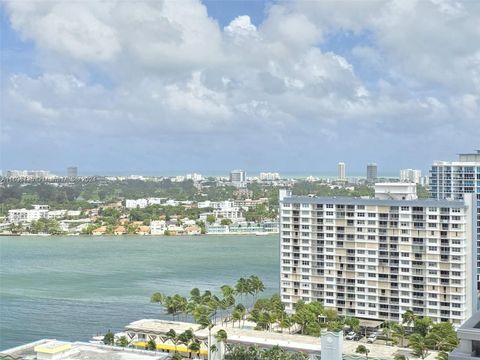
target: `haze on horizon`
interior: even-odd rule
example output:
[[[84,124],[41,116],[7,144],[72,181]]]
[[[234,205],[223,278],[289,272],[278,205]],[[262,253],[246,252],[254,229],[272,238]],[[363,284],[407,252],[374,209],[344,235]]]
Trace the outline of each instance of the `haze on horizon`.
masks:
[[[473,151],[480,146],[480,2],[446,0],[336,1],[182,1],[180,7],[176,1],[92,1],[72,2],[27,0],[0,2],[1,62],[0,169],[61,169],[74,164],[86,173],[173,173],[187,170],[221,172],[234,168],[289,172],[334,173],[338,161],[347,162],[347,173],[363,174],[367,162],[377,162],[380,173],[393,173],[404,167],[427,169],[433,160],[454,159],[456,153]]]

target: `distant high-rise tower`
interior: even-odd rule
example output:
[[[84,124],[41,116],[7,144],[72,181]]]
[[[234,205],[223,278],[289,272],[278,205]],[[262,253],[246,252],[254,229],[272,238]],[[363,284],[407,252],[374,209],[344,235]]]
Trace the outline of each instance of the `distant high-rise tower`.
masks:
[[[339,162],[338,165],[338,180],[342,181],[346,180],[346,174],[345,163],[343,162]]]
[[[242,170],[237,169],[230,171],[230,182],[235,186],[240,187],[244,187],[246,184],[246,172]]]
[[[74,166],[72,166],[67,168],[67,177],[77,177],[78,175],[78,168]]]
[[[411,169],[401,169],[400,172],[400,181],[403,182],[409,182],[416,183],[416,184],[421,182],[421,170]]]
[[[367,165],[367,182],[371,182],[372,183],[376,181],[377,179],[377,165],[376,163],[372,163]]]
[[[472,229],[477,246],[475,257],[478,286],[480,290],[480,149],[473,153],[459,154],[458,161],[437,161],[433,163],[430,173],[430,190],[434,198],[455,200],[464,198],[465,194],[470,193],[474,193],[476,197],[477,208],[473,215],[473,220]]]

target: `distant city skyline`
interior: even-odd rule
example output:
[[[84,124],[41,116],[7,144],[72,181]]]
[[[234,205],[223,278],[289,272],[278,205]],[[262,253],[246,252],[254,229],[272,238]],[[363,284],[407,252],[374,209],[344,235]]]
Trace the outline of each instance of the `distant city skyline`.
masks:
[[[0,2],[1,65],[0,98],[2,107],[0,133],[0,169],[50,169],[56,171],[75,163],[83,173],[175,172],[195,169],[206,172],[238,168],[289,172],[336,173],[337,161],[345,161],[348,174],[364,174],[366,163],[377,162],[380,175],[408,168],[427,170],[432,161],[452,158],[452,154],[469,151],[479,146],[480,132],[479,62],[480,36],[477,30],[480,19],[480,3],[471,1],[454,4],[430,1],[405,2],[377,1],[314,2],[310,1],[213,1],[185,0],[180,7],[174,2],[87,1],[83,2],[39,1],[25,0]]]

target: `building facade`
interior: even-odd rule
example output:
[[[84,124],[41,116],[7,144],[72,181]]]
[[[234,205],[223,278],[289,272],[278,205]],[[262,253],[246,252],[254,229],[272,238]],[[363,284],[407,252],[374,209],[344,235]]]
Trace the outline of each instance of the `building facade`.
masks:
[[[33,209],[24,209],[26,208],[18,209],[12,209],[8,211],[8,221],[15,224],[24,223],[30,223],[34,221],[37,221],[41,219],[48,219],[49,215],[49,209],[48,205],[33,205]]]
[[[367,165],[367,182],[373,183],[377,180],[378,176],[378,169],[377,164],[373,163]]]
[[[337,179],[341,181],[345,181],[346,179],[346,172],[345,163],[343,162],[339,162],[338,165],[338,172]]]
[[[421,182],[421,170],[413,169],[401,169],[400,172],[400,181],[403,182],[409,182],[414,183],[416,184]]]
[[[458,161],[438,161],[433,163],[430,173],[430,190],[433,196],[438,199],[450,199],[459,200],[463,199],[465,194],[471,193],[474,194],[476,209],[476,214],[474,214],[474,224],[473,228],[474,232],[474,238],[477,244],[475,251],[475,255],[477,271],[477,285],[480,290],[480,149],[476,153],[460,154]]]
[[[452,352],[448,355],[448,360],[476,360],[480,359],[480,312],[477,312],[460,327],[457,331],[457,335],[459,339],[460,343],[458,347]]]
[[[242,170],[237,169],[232,171],[231,170],[229,179],[231,183],[235,186],[239,187],[243,187],[246,186],[246,172]]]
[[[75,166],[71,166],[67,168],[67,177],[77,177],[78,175],[78,167]]]
[[[471,224],[473,198],[467,195],[463,201],[431,200],[388,200],[349,198],[292,196],[288,191],[281,191],[280,196],[280,292],[287,311],[293,311],[293,305],[300,300],[307,302],[320,301],[327,307],[336,309],[340,315],[371,319],[400,321],[403,313],[410,309],[420,316],[429,316],[434,321],[451,321],[458,326],[472,314],[472,308],[476,308],[476,291],[472,274],[472,250],[473,246]]]

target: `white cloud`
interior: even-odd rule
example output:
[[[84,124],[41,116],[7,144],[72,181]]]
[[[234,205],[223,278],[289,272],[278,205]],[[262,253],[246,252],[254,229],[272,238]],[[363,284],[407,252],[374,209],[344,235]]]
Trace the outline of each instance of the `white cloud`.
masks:
[[[12,74],[4,86],[10,115],[3,129],[5,139],[21,125],[46,124],[65,134],[76,132],[80,136],[113,135],[151,137],[184,134],[228,134],[234,139],[239,133],[278,139],[322,134],[326,141],[334,141],[351,129],[350,140],[356,142],[356,132],[374,138],[420,133],[431,137],[431,126],[451,126],[456,121],[461,122],[469,136],[478,132],[480,79],[480,5],[474,2],[397,0],[382,1],[308,2],[303,1],[279,3],[269,7],[264,21],[256,27],[248,15],[238,16],[222,29],[215,20],[208,16],[206,7],[197,0],[186,0],[181,4],[172,1],[144,2],[101,2],[7,1],[6,5],[13,28],[25,38],[33,41],[45,63],[55,63],[38,76]],[[348,33],[356,40],[346,49],[327,48],[329,38]],[[361,74],[358,64],[372,71],[376,76]]]

